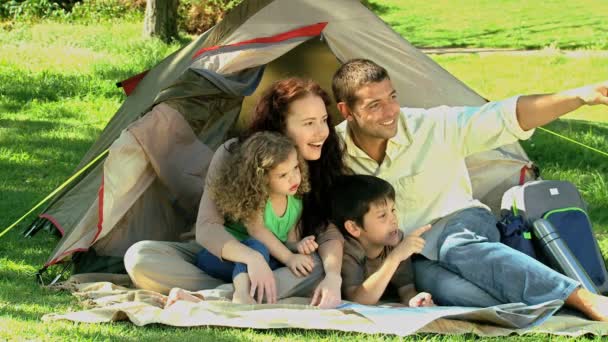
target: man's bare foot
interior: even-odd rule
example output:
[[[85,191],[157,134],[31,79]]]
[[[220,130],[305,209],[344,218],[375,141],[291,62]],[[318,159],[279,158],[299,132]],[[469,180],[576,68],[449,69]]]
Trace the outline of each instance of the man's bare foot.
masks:
[[[232,298],[232,302],[238,304],[256,304],[256,302],[254,298],[250,296],[250,294],[246,291],[235,291]]]
[[[172,305],[176,302],[181,300],[198,303],[204,300],[204,298],[202,295],[198,294],[195,295],[190,292],[180,288],[172,288],[167,298],[165,309]]]
[[[578,310],[585,314],[592,320],[608,322],[608,297],[595,294],[583,288],[578,288],[567,298],[565,304]]]

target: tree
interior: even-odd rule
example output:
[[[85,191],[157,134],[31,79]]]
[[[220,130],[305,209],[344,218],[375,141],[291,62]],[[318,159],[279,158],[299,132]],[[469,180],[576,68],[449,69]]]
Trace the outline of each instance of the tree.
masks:
[[[178,36],[178,12],[177,12],[179,0],[147,0],[144,23],[144,35],[148,37],[158,37],[165,42],[169,42]]]

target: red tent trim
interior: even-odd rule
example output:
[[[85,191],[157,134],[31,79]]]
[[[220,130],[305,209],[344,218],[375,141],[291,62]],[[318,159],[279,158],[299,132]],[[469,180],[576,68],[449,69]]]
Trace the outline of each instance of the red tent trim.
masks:
[[[58,230],[63,237],[64,234],[64,230],[63,228],[58,222],[55,218],[50,215],[46,213],[39,215],[40,218],[43,218],[49,220]]]
[[[124,92],[128,96],[133,92],[139,83],[145,76],[148,72],[150,70],[147,70],[141,73],[140,73],[120,82],[116,83],[117,88],[118,87],[122,87]]]
[[[219,45],[201,49],[194,54],[193,59],[194,59],[207,52],[217,50],[221,48],[232,47],[263,43],[276,43],[295,38],[304,37],[312,37],[320,35],[323,30],[326,26],[328,22],[322,22],[320,23],[314,24],[290,31],[284,32],[274,36],[257,38],[227,45]]]

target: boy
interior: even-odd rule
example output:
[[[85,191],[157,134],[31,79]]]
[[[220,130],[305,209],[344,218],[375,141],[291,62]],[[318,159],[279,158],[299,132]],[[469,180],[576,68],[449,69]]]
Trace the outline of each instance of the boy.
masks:
[[[401,303],[411,307],[434,306],[431,295],[425,292],[418,293],[414,285],[413,272],[410,256],[415,253],[420,253],[426,241],[419,236],[429,230],[430,224],[418,229],[405,237],[398,227],[395,206],[395,192],[393,187],[383,179],[367,175],[340,176],[332,185],[331,217],[333,222],[342,232],[345,238],[342,271],[342,286],[344,298],[362,304],[377,304],[391,283],[397,290]]]

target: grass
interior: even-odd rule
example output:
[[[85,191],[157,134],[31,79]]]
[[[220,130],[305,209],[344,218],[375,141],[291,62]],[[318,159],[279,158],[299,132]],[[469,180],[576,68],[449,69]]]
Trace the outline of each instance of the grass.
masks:
[[[8,226],[71,174],[81,158],[123,101],[124,96],[114,83],[150,67],[177,48],[178,44],[166,45],[156,41],[146,41],[140,38],[141,23],[72,25],[45,22],[30,26],[17,24],[11,31],[0,31],[0,230]],[[79,310],[80,306],[70,294],[52,292],[36,285],[33,276],[49,255],[56,241],[56,236],[42,232],[27,241],[20,236],[22,224],[0,239],[0,340],[209,340],[217,341],[234,340],[304,340],[351,341],[364,339],[371,341],[399,340],[390,336],[318,331],[284,330],[259,331],[243,329],[211,328],[177,328],[155,325],[140,328],[128,323],[93,325],[58,322],[49,325],[39,319],[46,313]],[[608,68],[607,58],[588,56],[573,58],[552,52],[547,56],[468,55],[434,56],[435,60],[482,95],[493,100],[520,93],[553,91],[600,80]],[[583,150],[542,132],[538,132],[524,145],[529,155],[543,168],[543,177],[551,179],[567,179],[577,184],[590,204],[591,215],[604,252],[608,252],[608,192],[605,182],[608,171],[603,157]],[[585,108],[571,115],[572,120],[564,120],[550,125],[551,129],[608,152],[606,117],[606,108]],[[472,335],[452,336],[415,335],[407,340],[444,341],[473,339]],[[399,17],[396,1],[388,2],[391,10],[383,16]],[[513,340],[537,341],[540,335],[509,338]],[[401,7],[434,7],[399,1]],[[436,22],[442,23],[448,12],[437,11]],[[504,3],[507,9],[515,6],[519,1]],[[550,336],[544,338],[561,341],[568,338]],[[429,17],[436,14],[417,12],[420,17]],[[543,16],[554,17],[560,15],[543,12]],[[455,31],[461,27],[452,23]],[[425,31],[432,31],[433,27],[427,26]],[[441,41],[430,39],[433,44]]]
[[[461,0],[457,1],[439,0],[424,2],[413,0],[377,0],[372,3],[377,13],[392,27],[416,46],[425,47],[490,47],[536,49],[552,45],[565,49],[585,48],[602,49],[608,48],[608,15],[605,2],[601,0],[566,1],[560,0],[535,1],[517,0]]]
[[[583,85],[596,83],[605,80],[608,73],[608,54],[598,55],[582,51],[576,54],[568,55],[556,50],[547,49],[534,54],[471,54],[439,55],[431,56],[434,60],[481,95],[490,100],[496,100],[520,94],[545,93],[554,92]],[[608,114],[605,107],[596,106],[594,107],[584,107],[567,115],[569,119],[589,120],[593,121],[608,122]]]

